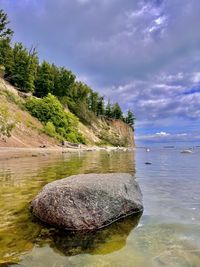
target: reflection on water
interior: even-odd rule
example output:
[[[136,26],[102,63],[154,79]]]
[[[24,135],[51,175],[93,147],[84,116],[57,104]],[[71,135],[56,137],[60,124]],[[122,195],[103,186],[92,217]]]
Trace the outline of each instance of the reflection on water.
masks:
[[[136,173],[134,154],[130,152],[93,152],[70,154],[65,154],[61,156],[43,156],[36,158],[13,159],[0,162],[0,267],[2,262],[19,262],[22,266],[35,267],[58,267],[84,266],[149,267],[158,267],[162,266],[173,267],[200,267],[200,188],[199,178],[200,169],[199,160],[200,152],[196,151],[191,155],[183,155],[175,150],[161,150],[155,149],[148,153],[142,150],[136,151]],[[145,211],[141,218],[137,217],[129,217],[95,233],[85,234],[76,234],[58,231],[53,228],[49,228],[35,221],[29,213],[28,204],[37,193],[46,183],[68,176],[79,173],[90,173],[93,172],[128,172],[135,175],[143,191]],[[145,161],[151,161],[152,165],[144,165]]]
[[[4,161],[0,161],[0,228],[0,262],[14,260],[18,261],[20,254],[33,248],[39,235],[43,229],[39,224],[32,222],[28,208],[28,204],[38,192],[46,183],[68,176],[79,173],[104,172],[129,172],[134,174],[135,170],[134,162],[132,153],[106,153],[108,152],[99,153],[87,152],[89,153],[65,154],[62,156],[53,157],[51,156],[35,158],[27,158],[13,159]]]
[[[69,232],[53,229],[42,231],[38,239],[37,240],[37,244],[41,245],[47,242],[47,239],[51,247],[56,250],[67,256],[72,256],[80,254],[85,253],[93,255],[99,254],[101,255],[108,254],[121,249],[126,245],[126,240],[131,231],[137,226],[140,218],[142,214],[136,214],[125,218],[127,219],[122,219],[115,223],[99,231],[95,232],[82,233],[76,232]]]

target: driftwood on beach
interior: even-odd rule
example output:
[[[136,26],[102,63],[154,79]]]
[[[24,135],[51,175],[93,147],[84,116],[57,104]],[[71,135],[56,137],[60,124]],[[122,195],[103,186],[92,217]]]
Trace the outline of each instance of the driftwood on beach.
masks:
[[[68,142],[69,141],[62,141],[62,143],[61,143],[63,147],[68,148],[80,148],[80,144]]]

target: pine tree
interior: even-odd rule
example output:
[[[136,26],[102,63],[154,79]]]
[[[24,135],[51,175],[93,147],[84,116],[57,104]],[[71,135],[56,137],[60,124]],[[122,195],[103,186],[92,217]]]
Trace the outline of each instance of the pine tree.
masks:
[[[88,98],[89,110],[90,110],[95,114],[97,114],[98,105],[98,101],[99,97],[98,93],[91,90],[91,91]]]
[[[27,92],[33,92],[35,88],[34,84],[38,62],[37,54],[34,48],[29,51],[20,43],[16,43],[14,46],[13,51],[13,58],[14,62],[12,72],[10,79],[10,82],[16,86],[22,91]]]
[[[135,126],[134,125],[135,118],[133,112],[130,110],[128,110],[127,117],[125,118],[125,122],[131,126]]]
[[[54,77],[51,65],[48,62],[44,61],[43,61],[42,65],[38,67],[37,76],[36,75],[35,86],[35,95],[38,97],[43,97],[52,92],[54,87]]]
[[[105,109],[105,116],[109,118],[113,117],[112,116],[112,113],[110,101],[109,99]]]
[[[57,68],[56,79],[54,83],[54,89],[53,91],[54,95],[58,96],[60,97],[69,95],[70,86],[72,86],[75,82],[76,76],[70,71],[63,67],[61,68]],[[54,71],[56,71],[55,67],[54,66]]]
[[[12,73],[11,72],[13,65],[12,51],[11,44],[10,44],[13,31],[9,28],[7,26],[9,23],[8,18],[6,13],[1,9],[0,12],[0,64],[1,70],[4,70],[4,73],[1,73],[4,75],[5,73],[7,77],[8,76]]]
[[[112,107],[112,118],[117,119],[122,119],[122,115],[123,115],[120,107],[118,103],[115,103]]]
[[[0,65],[3,67],[4,71],[4,75],[5,79],[9,80],[13,72],[14,61],[13,60],[13,51],[10,42],[9,38],[4,39],[0,40]]]
[[[39,60],[37,54],[37,52],[35,48],[31,48],[29,52],[28,62],[27,63],[27,67],[26,71],[27,75],[26,81],[24,87],[27,90],[25,91],[29,91],[34,92],[35,90],[35,80],[37,75],[37,71],[39,64]]]
[[[104,115],[105,110],[104,105],[104,97],[100,96],[98,97],[97,108],[97,115],[96,113],[97,116],[102,115]]]
[[[9,28],[7,26],[9,23],[7,14],[1,9],[0,12],[0,39],[8,39],[6,38],[10,39],[13,33],[13,31]]]
[[[58,91],[59,85],[59,75],[60,75],[59,71],[59,67],[58,67],[54,64],[51,65],[51,70],[53,82],[53,90],[52,92],[53,94],[58,96],[58,92],[57,94]]]

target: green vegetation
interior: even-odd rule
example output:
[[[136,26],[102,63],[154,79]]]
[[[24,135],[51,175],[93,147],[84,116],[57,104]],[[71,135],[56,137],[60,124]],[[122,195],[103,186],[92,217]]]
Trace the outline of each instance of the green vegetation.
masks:
[[[8,26],[9,21],[6,14],[0,9],[0,68],[4,73],[4,78],[21,91],[26,93],[30,92],[39,99],[30,98],[27,102],[26,107],[29,112],[43,122],[44,126],[44,131],[50,135],[76,142],[85,142],[76,129],[78,121],[71,113],[65,113],[64,108],[68,109],[80,119],[85,124],[91,125],[93,121],[97,121],[97,117],[103,117],[111,119],[117,119],[122,120],[133,127],[134,123],[134,115],[130,110],[125,117],[118,103],[111,104],[109,100],[105,105],[104,97],[93,91],[89,86],[82,82],[76,80],[75,74],[63,67],[58,67],[44,60],[40,65],[36,49],[33,47],[30,49],[25,48],[22,43],[11,44],[11,38],[14,32]],[[50,107],[50,102],[54,106]]]
[[[12,119],[11,118],[11,114],[10,114],[7,106],[5,106],[1,105],[0,108],[0,137],[10,137],[11,135],[11,131],[12,131],[16,124],[16,122]]]
[[[10,38],[12,36],[13,32],[10,28],[7,27],[7,26],[9,23],[7,14],[3,12],[2,8],[0,11],[0,36],[1,40],[3,38]]]
[[[20,97],[16,95],[11,92],[4,90],[6,91],[2,90],[0,91],[0,95],[4,96],[8,102],[13,103],[14,103],[22,109],[24,109],[24,107],[22,101]]]
[[[63,106],[57,98],[49,93],[47,96],[41,99],[32,97],[27,100],[25,105],[27,109],[32,115],[40,120],[44,125],[44,131],[52,137],[55,137],[61,140],[66,140],[77,143],[85,143],[85,140],[82,135],[78,132],[77,128],[78,124],[78,120],[76,116],[75,116],[70,112],[65,111]]]
[[[127,115],[126,119],[125,117],[125,122],[130,125],[133,129],[134,131],[134,126],[135,118],[133,112],[130,110],[128,110]]]

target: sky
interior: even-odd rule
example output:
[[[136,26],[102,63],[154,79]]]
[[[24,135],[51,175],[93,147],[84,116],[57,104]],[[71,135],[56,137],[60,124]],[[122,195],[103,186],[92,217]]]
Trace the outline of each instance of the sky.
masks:
[[[45,59],[60,66],[64,66],[73,71],[77,76],[81,80],[113,102],[118,101],[125,112],[129,109],[133,110],[136,117],[135,130],[135,136],[137,144],[149,142],[164,142],[195,141],[200,143],[200,0],[64,0],[0,0],[0,7],[6,11],[11,22],[10,27],[15,30],[14,41],[22,41],[26,47],[36,46],[41,60]]]

